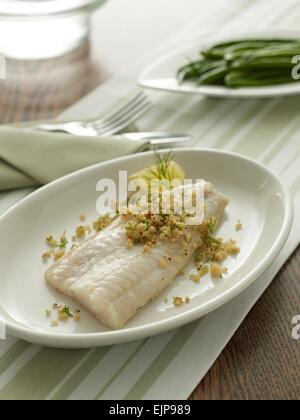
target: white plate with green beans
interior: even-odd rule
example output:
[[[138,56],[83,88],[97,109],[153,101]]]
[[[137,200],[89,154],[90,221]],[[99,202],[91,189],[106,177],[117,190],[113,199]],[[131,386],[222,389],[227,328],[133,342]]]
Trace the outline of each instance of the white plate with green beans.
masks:
[[[139,83],[142,87],[175,92],[199,94],[216,97],[234,97],[253,98],[286,96],[300,94],[300,32],[290,31],[263,31],[265,32],[237,35],[212,41],[206,44],[196,41],[192,42],[177,50],[159,59],[144,70],[139,79]]]

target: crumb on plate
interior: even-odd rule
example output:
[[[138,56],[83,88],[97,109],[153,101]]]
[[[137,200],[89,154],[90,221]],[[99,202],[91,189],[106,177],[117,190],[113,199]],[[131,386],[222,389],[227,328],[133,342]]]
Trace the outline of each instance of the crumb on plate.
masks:
[[[80,213],[79,219],[81,222],[85,222],[86,220],[86,215],[82,213],[81,215]]]
[[[222,278],[223,274],[227,272],[227,269],[221,266],[220,264],[216,263],[212,263],[210,267],[210,271],[212,276],[215,278]]]
[[[190,303],[188,302],[190,301],[189,297],[182,298],[182,297],[175,296],[174,298],[173,296],[173,302],[174,306],[178,307],[183,305],[184,304]]]
[[[162,257],[164,258],[161,258],[159,262],[159,266],[162,268],[166,268],[168,264],[167,258],[166,257]]]
[[[243,226],[240,220],[238,219],[236,224],[235,226],[235,230],[238,231],[242,230],[243,228]]]
[[[64,250],[60,250],[60,251],[55,252],[53,257],[54,261],[58,261],[60,259],[65,255],[65,251]]]
[[[74,319],[75,322],[79,322],[81,319],[81,314],[80,310],[76,310],[75,312]]]
[[[84,226],[79,226],[76,228],[75,237],[77,238],[81,238],[85,236],[86,234],[86,230]]]
[[[189,275],[189,279],[196,283],[199,283],[201,278],[200,274],[198,273],[192,273]]]

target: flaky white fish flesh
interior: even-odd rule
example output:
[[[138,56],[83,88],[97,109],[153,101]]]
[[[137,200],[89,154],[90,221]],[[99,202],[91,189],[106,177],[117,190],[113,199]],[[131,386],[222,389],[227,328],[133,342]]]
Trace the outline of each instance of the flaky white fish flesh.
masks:
[[[64,294],[71,297],[88,310],[101,322],[112,329],[119,329],[142,308],[161,293],[174,279],[180,270],[184,268],[193,256],[196,246],[199,242],[199,232],[197,235],[191,228],[191,240],[182,253],[182,244],[178,242],[163,241],[161,246],[153,248],[150,253],[145,253],[143,244],[138,244],[129,249],[127,245],[127,239],[123,218],[119,217],[108,227],[94,236],[89,238],[76,248],[71,250],[49,268],[45,275],[47,284]],[[228,200],[214,188],[211,184],[205,183],[205,218],[216,217],[220,219],[224,213]],[[161,267],[161,260],[166,257],[172,261],[165,267]]]

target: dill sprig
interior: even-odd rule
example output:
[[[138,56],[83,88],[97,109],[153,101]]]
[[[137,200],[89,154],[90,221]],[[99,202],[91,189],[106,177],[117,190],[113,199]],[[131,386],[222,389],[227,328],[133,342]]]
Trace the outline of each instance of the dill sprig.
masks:
[[[150,176],[148,179],[150,180],[154,177],[160,181],[166,179],[169,181],[172,181],[174,174],[170,173],[169,169],[172,159],[173,155],[173,151],[171,149],[166,155],[162,155],[156,150],[154,150],[154,155],[156,167],[155,169],[151,168],[146,169]]]
[[[60,249],[66,249],[67,245],[68,245],[68,241],[66,236],[66,232],[63,232],[65,233],[61,236],[59,246]]]
[[[73,318],[74,316],[71,312],[71,310],[69,306],[64,306],[61,310],[60,308],[60,313],[62,313],[66,314],[69,318]]]
[[[207,228],[211,234],[215,231],[218,224],[218,218],[216,217],[211,217],[210,219],[205,222]]]
[[[201,228],[201,237],[202,241],[207,245],[218,244],[222,243],[217,239],[212,236],[217,226],[218,222],[218,218],[214,217],[212,217],[204,222]]]

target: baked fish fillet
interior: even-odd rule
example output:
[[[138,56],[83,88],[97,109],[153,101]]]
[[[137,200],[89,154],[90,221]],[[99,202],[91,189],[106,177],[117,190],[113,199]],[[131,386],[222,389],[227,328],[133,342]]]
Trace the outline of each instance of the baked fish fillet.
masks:
[[[190,226],[191,242],[185,245],[184,251],[180,242],[163,241],[160,247],[155,248],[149,253],[144,253],[144,246],[138,244],[129,249],[126,244],[127,240],[123,218],[119,217],[108,227],[67,253],[49,268],[45,275],[48,284],[62,293],[73,298],[93,314],[101,322],[112,329],[119,329],[142,308],[150,301],[159,295],[163,289],[171,283],[181,269],[189,262],[199,242],[199,232]],[[205,218],[216,217],[221,218],[228,203],[227,199],[223,196],[210,184],[205,183]],[[161,261],[166,257],[168,262],[166,266],[162,267]]]

